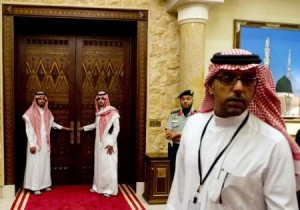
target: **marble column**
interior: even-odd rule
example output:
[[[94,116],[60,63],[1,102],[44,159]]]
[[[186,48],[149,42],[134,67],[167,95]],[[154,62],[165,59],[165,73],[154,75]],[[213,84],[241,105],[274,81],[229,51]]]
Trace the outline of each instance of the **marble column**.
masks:
[[[194,107],[198,108],[200,105],[204,96],[204,71],[205,73],[204,64],[205,40],[205,26],[208,21],[208,11],[209,7],[207,5],[196,3],[186,4],[177,7],[178,17],[178,22],[180,29],[180,60],[179,83],[179,90],[180,92],[186,89],[191,89],[195,92],[194,97]]]

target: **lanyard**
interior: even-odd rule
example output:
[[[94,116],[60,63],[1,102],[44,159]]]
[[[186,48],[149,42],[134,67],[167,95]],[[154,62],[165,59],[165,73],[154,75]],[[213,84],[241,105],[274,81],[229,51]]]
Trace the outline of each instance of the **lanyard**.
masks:
[[[246,117],[245,117],[243,121],[239,126],[231,138],[229,142],[226,146],[219,154],[213,162],[204,178],[202,180],[202,176],[201,157],[201,146],[204,134],[205,134],[207,127],[213,116],[213,115],[210,117],[205,126],[201,135],[200,139],[200,143],[198,153],[198,167],[200,178],[200,185],[198,188],[197,193],[201,192],[200,191],[200,187],[203,185],[210,174],[212,170],[218,161],[232,142],[233,141],[235,137],[243,127],[247,121],[249,117],[249,111]],[[194,203],[198,202],[197,201],[197,197],[195,195],[194,199]]]

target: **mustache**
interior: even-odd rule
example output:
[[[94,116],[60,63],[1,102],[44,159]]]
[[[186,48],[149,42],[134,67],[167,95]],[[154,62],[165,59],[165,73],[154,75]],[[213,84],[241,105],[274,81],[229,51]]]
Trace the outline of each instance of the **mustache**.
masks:
[[[231,102],[229,101],[237,102],[246,103],[246,101],[241,97],[230,97],[226,99],[226,102]]]

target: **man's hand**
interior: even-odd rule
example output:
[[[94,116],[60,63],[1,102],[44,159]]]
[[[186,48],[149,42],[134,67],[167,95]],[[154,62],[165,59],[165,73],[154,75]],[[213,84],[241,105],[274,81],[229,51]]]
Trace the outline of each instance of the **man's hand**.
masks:
[[[169,130],[166,130],[166,138],[169,140],[173,140],[171,141],[177,142],[179,141],[181,136],[181,132],[177,132]]]
[[[75,129],[68,127],[64,127],[61,129],[69,131],[73,131]]]
[[[108,145],[104,148],[107,149],[107,154],[111,155],[114,151],[113,148],[113,146],[109,145]]]
[[[167,140],[171,140],[171,139],[172,133],[171,135],[172,131],[168,129],[165,129],[166,138]]]
[[[30,152],[31,154],[35,154],[36,152],[36,147],[34,146],[35,147],[30,147]]]

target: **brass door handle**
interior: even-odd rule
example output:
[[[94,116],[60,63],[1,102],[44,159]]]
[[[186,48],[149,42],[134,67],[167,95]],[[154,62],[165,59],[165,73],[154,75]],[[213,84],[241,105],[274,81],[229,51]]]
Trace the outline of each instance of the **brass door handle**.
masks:
[[[80,144],[80,129],[79,131],[80,127],[80,121],[77,121],[77,144]]]
[[[72,129],[70,133],[70,144],[74,144],[74,123],[72,120],[70,123],[70,128]]]

